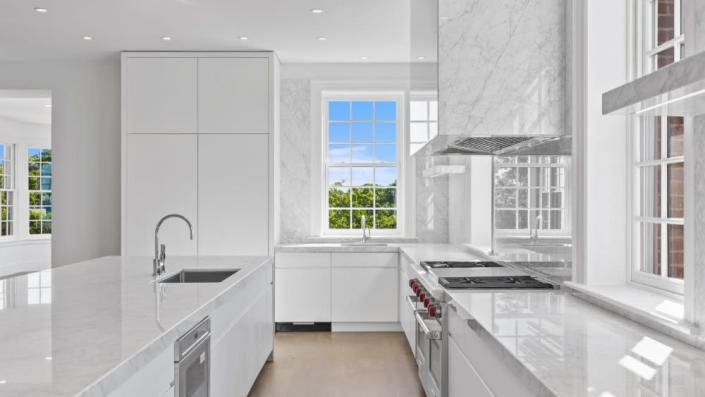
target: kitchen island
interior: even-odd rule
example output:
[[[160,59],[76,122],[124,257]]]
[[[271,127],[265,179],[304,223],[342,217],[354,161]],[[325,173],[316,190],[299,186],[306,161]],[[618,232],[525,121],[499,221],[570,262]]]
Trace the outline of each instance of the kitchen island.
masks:
[[[0,280],[0,396],[137,395],[164,396],[173,395],[174,365],[174,342],[207,315],[211,321],[211,395],[245,395],[272,351],[273,334],[272,257],[167,257],[167,275],[186,269],[239,269],[235,274],[219,283],[155,283],[152,277],[152,259],[147,257],[114,257],[106,257]]]

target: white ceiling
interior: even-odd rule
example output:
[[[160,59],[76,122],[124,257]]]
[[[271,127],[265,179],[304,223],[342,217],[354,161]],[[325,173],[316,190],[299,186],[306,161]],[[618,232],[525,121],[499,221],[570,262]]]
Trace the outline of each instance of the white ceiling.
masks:
[[[429,54],[409,54],[409,0],[101,0],[5,0],[0,5],[0,61],[98,58],[110,56],[125,50],[275,50],[284,62],[409,62],[410,57],[424,56],[429,59]],[[325,13],[314,14],[309,10],[320,7]],[[35,7],[47,8],[47,13],[33,11]],[[172,41],[162,41],[161,36],[172,36]],[[92,36],[95,40],[85,41],[82,36]],[[326,41],[317,40],[318,35],[328,37]],[[249,37],[248,41],[239,40],[240,35]]]
[[[51,106],[52,102],[49,92],[42,90],[0,90],[0,119],[6,119],[28,123],[43,124],[51,124]]]

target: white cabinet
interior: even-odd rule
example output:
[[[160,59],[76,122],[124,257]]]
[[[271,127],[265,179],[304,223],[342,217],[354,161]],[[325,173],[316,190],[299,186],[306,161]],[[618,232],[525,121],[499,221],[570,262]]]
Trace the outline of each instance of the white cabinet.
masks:
[[[270,133],[270,84],[269,57],[216,57],[212,58],[200,57],[198,61],[198,109],[199,133]]]
[[[128,134],[127,139],[126,172],[125,215],[124,234],[126,255],[154,255],[154,229],[159,219],[166,214],[179,213],[188,218],[194,226],[194,239],[198,239],[197,221],[197,136],[192,134]],[[178,219],[170,219],[163,224],[159,236],[167,245],[167,255],[196,255],[196,242],[189,240],[188,226]]]
[[[494,395],[487,387],[477,373],[475,369],[465,356],[454,339],[450,336],[449,340],[448,353],[448,397],[464,397],[470,394],[474,397],[494,397]]]
[[[200,134],[198,138],[198,177],[199,255],[269,255],[269,178],[268,135],[256,134]]]
[[[126,127],[128,133],[195,133],[197,129],[197,62],[195,58],[170,57],[135,57],[126,59],[124,78],[124,89],[123,93],[126,117]]]
[[[331,322],[331,253],[277,253],[275,257],[275,322]]]
[[[332,253],[332,322],[398,322],[398,282],[397,265],[398,255],[394,253]]]

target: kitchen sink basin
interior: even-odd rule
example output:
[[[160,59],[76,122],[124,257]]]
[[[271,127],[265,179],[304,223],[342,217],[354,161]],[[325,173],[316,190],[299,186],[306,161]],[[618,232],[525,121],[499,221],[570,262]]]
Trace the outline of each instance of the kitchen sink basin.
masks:
[[[389,245],[387,243],[371,242],[350,242],[348,243],[341,243],[341,246],[352,247],[385,247]]]
[[[177,273],[159,280],[160,283],[218,283],[223,281],[239,271],[241,269],[220,269],[216,270],[194,269],[184,269]]]

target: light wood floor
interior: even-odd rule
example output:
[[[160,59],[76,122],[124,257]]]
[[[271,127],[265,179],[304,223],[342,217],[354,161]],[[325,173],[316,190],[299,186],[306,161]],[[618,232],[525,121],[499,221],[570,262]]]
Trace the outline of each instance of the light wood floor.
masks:
[[[249,395],[255,397],[343,397],[347,396],[364,397],[423,397],[424,393],[417,376],[417,370],[413,356],[403,333],[399,332],[371,333],[320,333],[299,332],[295,333],[277,333],[275,337],[274,361],[265,365]]]

